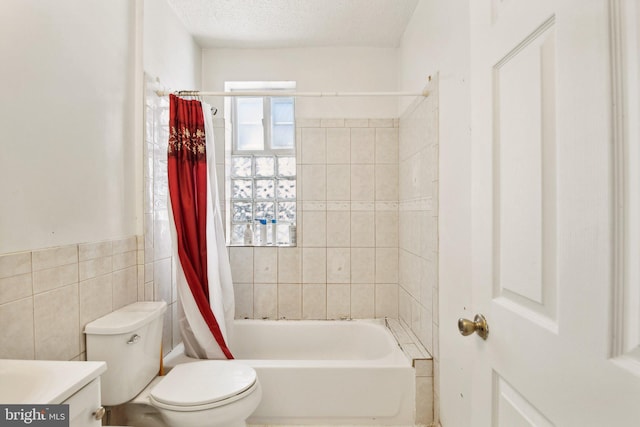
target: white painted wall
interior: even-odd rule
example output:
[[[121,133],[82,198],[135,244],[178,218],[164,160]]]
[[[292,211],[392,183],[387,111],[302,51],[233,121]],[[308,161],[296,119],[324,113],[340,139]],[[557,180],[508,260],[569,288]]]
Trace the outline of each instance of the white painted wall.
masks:
[[[470,164],[469,58],[469,0],[449,1],[421,0],[404,34],[399,51],[399,90],[409,90],[421,85],[427,75],[439,74],[439,280],[439,316],[434,321],[435,392],[436,408],[440,407],[442,425],[471,425],[468,415],[458,409],[460,399],[469,399],[470,370],[464,369],[467,365],[465,346],[472,344],[470,340],[463,340],[456,330],[457,317],[473,318],[473,314],[465,311],[471,298],[460,291],[470,280],[470,209],[471,195]],[[399,105],[400,115],[409,103],[404,99]]]
[[[170,90],[191,89],[199,89],[201,80],[201,50],[169,5],[165,0],[144,0],[143,21],[144,33],[143,57],[144,71],[149,75],[160,80],[161,84]]]
[[[134,49],[135,3],[128,0],[60,0],[53,2],[34,0],[4,0],[0,17],[0,78],[4,100],[0,105],[1,148],[0,167],[0,253],[4,253],[133,235],[136,231],[136,192],[134,184],[133,103],[135,53]]]
[[[395,91],[397,83],[397,48],[321,47],[317,48],[261,49],[207,49],[203,51],[203,90],[224,91],[224,81],[253,81],[290,80],[297,81],[297,91]],[[298,118],[386,118],[397,117],[397,98],[365,98],[313,98],[309,99],[301,98],[296,99],[296,114]],[[211,98],[211,103],[223,111],[223,100]],[[424,84],[411,88],[419,92]]]

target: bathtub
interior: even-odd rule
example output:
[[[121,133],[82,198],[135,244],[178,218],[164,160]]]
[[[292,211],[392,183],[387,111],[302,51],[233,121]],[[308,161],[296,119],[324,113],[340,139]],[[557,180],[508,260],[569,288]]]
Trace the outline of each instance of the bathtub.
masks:
[[[236,320],[231,348],[236,359],[251,366],[256,370],[263,389],[263,400],[248,421],[249,424],[312,425],[413,425],[415,408],[415,372],[382,320],[327,321],[263,320]],[[166,357],[167,367],[188,361],[179,346]]]

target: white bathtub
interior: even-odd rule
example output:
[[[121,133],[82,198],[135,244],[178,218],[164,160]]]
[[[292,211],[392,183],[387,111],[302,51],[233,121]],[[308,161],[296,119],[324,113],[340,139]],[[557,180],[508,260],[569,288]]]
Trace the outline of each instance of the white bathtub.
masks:
[[[413,425],[415,406],[415,372],[382,320],[324,321],[302,321],[236,320],[231,349],[237,359],[255,368],[263,389],[262,402],[247,422],[251,424],[312,425],[328,424]],[[178,355],[181,349],[176,349],[167,358],[167,366],[184,362],[184,355]]]

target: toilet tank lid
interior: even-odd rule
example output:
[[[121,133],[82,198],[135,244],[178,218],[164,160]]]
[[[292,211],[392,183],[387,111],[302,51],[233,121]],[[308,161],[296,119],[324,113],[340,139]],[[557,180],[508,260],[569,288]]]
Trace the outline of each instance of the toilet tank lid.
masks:
[[[114,335],[132,332],[164,314],[167,306],[166,302],[161,301],[159,302],[137,302],[126,306],[112,312],[87,324],[85,327],[84,333],[88,335]]]

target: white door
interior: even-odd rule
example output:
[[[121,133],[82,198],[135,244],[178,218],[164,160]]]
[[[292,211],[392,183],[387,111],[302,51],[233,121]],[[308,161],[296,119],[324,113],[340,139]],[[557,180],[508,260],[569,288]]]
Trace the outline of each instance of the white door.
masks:
[[[640,426],[639,309],[637,264],[637,210],[633,207],[637,196],[637,158],[637,125],[621,114],[634,111],[638,93],[633,72],[638,53],[635,21],[630,16],[637,17],[638,0],[471,0],[472,184],[473,201],[472,288],[473,311],[486,315],[490,331],[486,342],[475,334],[461,339],[473,341],[475,359],[472,377],[471,420],[472,427],[503,426],[615,427]]]

